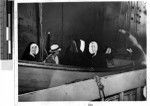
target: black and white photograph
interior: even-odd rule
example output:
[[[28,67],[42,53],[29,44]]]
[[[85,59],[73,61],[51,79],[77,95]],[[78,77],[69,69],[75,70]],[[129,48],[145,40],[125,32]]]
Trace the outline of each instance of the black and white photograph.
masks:
[[[48,2],[26,3],[17,3],[18,15],[18,87],[18,102],[49,101],[147,101],[147,78],[146,74],[147,38],[146,28],[147,16],[146,2],[140,1],[131,1],[101,2],[95,1],[97,2]]]

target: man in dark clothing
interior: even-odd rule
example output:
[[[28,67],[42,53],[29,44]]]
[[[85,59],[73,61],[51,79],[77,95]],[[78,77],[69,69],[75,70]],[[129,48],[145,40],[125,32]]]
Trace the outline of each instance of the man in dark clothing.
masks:
[[[55,64],[59,64],[59,57],[58,57],[60,50],[61,52],[61,48],[58,48],[60,47],[56,44],[53,44],[50,49],[49,51],[50,53],[46,58],[44,61],[44,63],[50,63]]]

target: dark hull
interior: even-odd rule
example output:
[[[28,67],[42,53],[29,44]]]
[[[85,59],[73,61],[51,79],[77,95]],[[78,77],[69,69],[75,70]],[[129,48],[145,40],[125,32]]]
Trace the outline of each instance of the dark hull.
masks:
[[[19,90],[19,94],[35,91],[58,86],[65,84],[73,83],[74,82],[81,81],[93,78],[95,75],[102,76],[106,76],[120,73],[125,72],[132,71],[138,68],[144,68],[142,67],[136,67],[131,64],[128,65],[115,68],[103,69],[99,68],[94,70],[90,68],[71,67],[67,66],[58,66],[46,64],[34,62],[21,62],[20,60],[18,67],[18,78]]]

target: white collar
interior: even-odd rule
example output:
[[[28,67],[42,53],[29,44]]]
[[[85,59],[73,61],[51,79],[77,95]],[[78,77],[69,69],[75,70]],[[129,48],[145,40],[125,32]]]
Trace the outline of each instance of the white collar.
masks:
[[[34,57],[36,56],[34,54],[30,52],[30,55]]]

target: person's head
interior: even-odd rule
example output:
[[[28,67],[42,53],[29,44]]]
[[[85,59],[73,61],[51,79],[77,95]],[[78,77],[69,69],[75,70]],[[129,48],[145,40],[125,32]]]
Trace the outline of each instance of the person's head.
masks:
[[[30,55],[34,56],[38,54],[39,50],[39,48],[37,44],[35,43],[31,43],[30,48]]]
[[[85,41],[81,39],[80,40],[80,49],[83,53],[85,49]]]
[[[60,47],[56,44],[54,44],[50,47],[50,51],[49,52],[54,55],[54,54],[57,55],[58,55],[61,50],[61,48],[58,48]]]
[[[74,39],[73,42],[75,49],[76,52],[80,52],[78,51],[84,52],[85,48],[85,41],[81,39]]]
[[[110,47],[108,47],[105,53],[106,54],[111,54],[111,52],[112,52]]]
[[[89,50],[90,54],[96,55],[98,50],[98,46],[97,42],[93,41],[91,41],[89,45]]]

